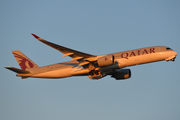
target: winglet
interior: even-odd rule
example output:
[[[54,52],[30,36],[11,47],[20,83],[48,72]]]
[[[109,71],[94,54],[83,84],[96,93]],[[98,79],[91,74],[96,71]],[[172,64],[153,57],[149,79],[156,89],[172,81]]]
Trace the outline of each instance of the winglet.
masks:
[[[38,40],[43,40],[43,39],[36,35],[32,33],[33,36]]]

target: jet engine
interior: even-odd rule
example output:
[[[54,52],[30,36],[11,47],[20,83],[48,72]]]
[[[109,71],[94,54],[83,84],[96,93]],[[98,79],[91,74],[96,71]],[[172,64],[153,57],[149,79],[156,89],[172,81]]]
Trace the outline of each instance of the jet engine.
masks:
[[[131,70],[129,69],[119,69],[121,70],[117,70],[117,71],[113,73],[111,77],[115,78],[117,80],[122,80],[127,79],[131,77]]]
[[[97,59],[97,62],[98,66],[102,67],[103,66],[108,66],[114,64],[114,55],[108,55],[101,57]]]

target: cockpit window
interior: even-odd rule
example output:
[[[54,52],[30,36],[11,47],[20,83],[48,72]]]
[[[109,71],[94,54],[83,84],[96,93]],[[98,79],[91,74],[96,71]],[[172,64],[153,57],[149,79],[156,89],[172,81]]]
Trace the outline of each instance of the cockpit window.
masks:
[[[173,50],[170,48],[166,48],[166,50]]]

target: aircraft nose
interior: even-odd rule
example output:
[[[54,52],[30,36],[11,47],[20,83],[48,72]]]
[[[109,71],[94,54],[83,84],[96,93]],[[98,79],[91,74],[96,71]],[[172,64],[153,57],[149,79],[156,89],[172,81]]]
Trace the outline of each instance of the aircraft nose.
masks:
[[[176,57],[178,54],[178,53],[174,51],[173,52],[173,53]]]

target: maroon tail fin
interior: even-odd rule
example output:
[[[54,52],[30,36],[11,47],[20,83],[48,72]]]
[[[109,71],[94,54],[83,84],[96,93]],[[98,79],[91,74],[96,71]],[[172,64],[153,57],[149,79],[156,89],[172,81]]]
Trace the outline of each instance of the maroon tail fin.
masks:
[[[26,70],[39,67],[37,64],[36,64],[21,52],[18,50],[14,51],[12,51],[12,52],[18,63],[22,70]]]

